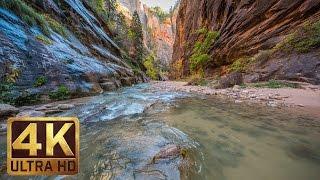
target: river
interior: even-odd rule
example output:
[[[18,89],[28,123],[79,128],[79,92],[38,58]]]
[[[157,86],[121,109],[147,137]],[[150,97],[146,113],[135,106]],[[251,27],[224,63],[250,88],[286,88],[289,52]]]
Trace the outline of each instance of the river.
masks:
[[[206,96],[166,91],[156,91],[149,87],[149,83],[135,86],[93,97],[85,104],[58,115],[63,116],[78,116],[81,122],[80,173],[76,176],[70,177],[66,179],[201,179],[235,180],[240,179],[252,180],[259,179],[287,180],[301,179],[316,180],[320,178],[320,117],[313,117],[303,113],[290,111],[286,109],[281,109],[235,104],[226,100]],[[185,151],[186,157],[179,155],[152,161],[153,157],[162,150],[171,147],[179,147]],[[6,145],[5,136],[1,136],[0,145],[0,164],[4,163],[6,156]],[[57,176],[56,179],[63,179],[65,176]],[[32,177],[36,179],[43,179],[47,177]],[[10,178],[4,174],[1,178]]]

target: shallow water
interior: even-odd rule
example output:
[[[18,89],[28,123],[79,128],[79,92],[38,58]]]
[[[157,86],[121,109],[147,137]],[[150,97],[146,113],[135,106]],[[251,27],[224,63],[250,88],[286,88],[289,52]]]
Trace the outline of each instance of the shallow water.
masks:
[[[80,174],[69,179],[98,179],[102,178],[123,179],[223,179],[229,180],[238,179],[271,179],[275,180],[298,179],[316,180],[320,178],[320,119],[297,113],[293,114],[288,111],[258,107],[238,105],[220,99],[199,97],[194,95],[168,92],[160,92],[149,90],[147,83],[115,92],[93,97],[91,101],[81,106],[59,115],[64,116],[77,115],[81,121],[81,135]],[[187,149],[187,159],[179,157],[164,159],[151,164],[152,158],[161,150],[173,144]],[[4,163],[5,155],[5,141],[0,140],[0,163]],[[37,177],[34,179],[42,179],[46,177]],[[9,178],[4,174],[1,178]],[[58,179],[64,177],[58,175]]]
[[[168,125],[178,128],[201,145],[198,151],[202,152],[204,157],[202,173],[204,179],[225,179],[229,180],[244,179],[248,180],[252,179],[297,180],[305,179],[312,180],[320,179],[320,119],[315,117],[310,117],[298,113],[292,114],[285,110],[271,109],[263,107],[257,107],[238,105],[233,104],[216,99],[210,99],[202,100],[198,98],[189,98],[179,102],[176,107],[172,108],[167,112],[159,115],[159,119],[164,120]]]

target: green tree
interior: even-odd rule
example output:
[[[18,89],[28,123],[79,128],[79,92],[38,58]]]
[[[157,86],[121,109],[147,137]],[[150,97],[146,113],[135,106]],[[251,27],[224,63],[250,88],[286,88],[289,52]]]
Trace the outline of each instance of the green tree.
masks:
[[[131,23],[129,36],[132,38],[133,44],[133,51],[132,53],[134,61],[135,59],[135,64],[138,65],[136,66],[141,68],[139,69],[145,70],[144,66],[143,65],[144,47],[143,44],[143,34],[141,20],[136,10],[133,15],[132,21]]]

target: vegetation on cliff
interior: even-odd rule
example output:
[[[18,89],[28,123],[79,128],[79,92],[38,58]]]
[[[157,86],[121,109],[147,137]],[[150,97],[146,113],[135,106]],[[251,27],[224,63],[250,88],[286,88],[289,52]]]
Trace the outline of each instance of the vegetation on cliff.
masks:
[[[291,53],[289,52],[295,51],[301,53],[306,53],[310,51],[315,48],[319,47],[320,45],[320,21],[315,21],[317,22],[309,23],[311,22],[306,22],[303,26],[287,36],[284,40],[284,41],[280,43],[276,46],[276,50],[280,50]]]
[[[67,31],[65,27],[57,21],[55,19],[51,18],[49,14],[44,14],[43,12],[39,12],[29,5],[22,0],[4,0],[0,2],[0,7],[11,10],[12,11],[17,15],[25,22],[29,25],[32,26],[39,26],[42,32],[43,33],[47,36],[51,35],[50,34],[50,29],[55,32],[65,37],[67,37]],[[40,40],[44,40],[43,36],[42,38],[41,36]],[[46,41],[42,41],[46,43],[49,41],[47,40]]]
[[[155,58],[154,54],[150,54],[150,55],[146,57],[143,63],[146,69],[146,73],[150,78],[154,80],[158,80],[159,69],[158,68],[156,64],[155,63]]]
[[[7,73],[5,75],[1,80],[0,83],[0,103],[6,103],[15,104],[15,101],[14,94],[12,91],[15,84],[20,74],[20,71],[16,68],[8,64],[6,64],[5,67],[4,67]]]
[[[70,92],[68,88],[64,85],[60,85],[57,90],[52,92],[49,94],[49,98],[53,100],[62,100],[69,99],[70,95]]]
[[[39,25],[41,29],[44,34],[48,35],[50,34],[47,21],[46,21],[44,16],[41,14],[37,12],[31,7],[27,5],[24,1],[20,0],[1,0],[0,3],[0,7],[1,7],[12,10],[14,12],[24,21],[28,24],[32,26],[34,26]]]
[[[204,28],[197,30],[195,33],[202,37],[194,44],[194,46],[192,52],[193,53],[189,59],[190,65],[191,74],[202,72],[204,67],[212,58],[209,54],[209,51],[211,47],[216,40],[218,38],[219,38],[220,33],[216,31],[212,31],[207,29],[208,28]]]
[[[0,97],[1,102],[17,105],[31,104],[43,100],[48,100],[47,96],[54,100],[72,98],[74,93],[90,95],[106,88],[102,85],[115,83],[115,87],[126,86],[133,83],[147,81],[140,69],[144,69],[143,62],[143,37],[140,23],[140,31],[130,29],[138,26],[128,26],[132,22],[126,20],[123,14],[117,12],[117,0],[67,1],[60,0],[48,1],[8,0],[0,0],[1,20],[1,47],[9,46],[2,53],[0,59],[0,76],[1,80]],[[3,67],[6,62],[19,71],[19,75],[14,82],[9,81],[11,70]],[[129,54],[132,47],[139,50],[135,53]],[[134,32],[141,32],[133,35],[131,40],[129,31]],[[120,81],[128,78],[128,82]],[[139,22],[139,16],[134,22]],[[135,58],[139,59],[139,66]],[[60,83],[66,85],[60,87]]]
[[[130,27],[129,36],[133,42],[132,47],[133,45],[131,54],[133,58],[135,61],[137,67],[140,67],[140,69],[144,69],[143,64],[142,66],[144,55],[143,34],[141,20],[136,10],[133,15],[132,20]]]
[[[168,13],[163,10],[160,7],[156,6],[157,7],[153,7],[149,9],[159,18],[160,22],[164,22],[166,19],[170,17],[170,13]]]
[[[260,52],[251,57],[247,56],[242,57],[234,60],[232,64],[228,68],[228,72],[239,72],[246,73],[254,64],[259,63],[264,63],[270,59],[275,53],[279,52],[287,54],[296,53],[307,53],[320,46],[320,20],[312,23],[307,22],[302,26],[293,32],[287,35],[284,39],[271,49],[259,51]]]
[[[319,84],[320,80],[317,74],[320,42],[319,33],[319,8],[320,2],[309,3],[296,0],[292,1],[280,1],[277,3],[267,0],[255,1],[251,1],[244,6],[243,3],[229,3],[225,1],[209,1],[181,0],[179,11],[177,18],[177,30],[175,42],[172,67],[178,67],[181,65],[180,69],[181,73],[176,73],[176,68],[172,68],[172,74],[180,74],[184,79],[204,69],[205,77],[212,77],[228,75],[232,72],[240,72],[244,76],[245,80],[250,82],[263,81],[271,79],[282,79],[302,81]],[[206,35],[198,35],[207,33],[208,29],[220,32],[220,36],[216,41],[212,40],[209,44],[205,43]],[[262,14],[268,14],[268,16],[261,18]],[[261,7],[257,4],[265,4]]]
[[[117,0],[87,0],[86,2],[97,15],[107,24],[110,29],[114,31],[116,27],[115,28],[118,19],[116,18],[118,17],[117,10],[118,4]]]

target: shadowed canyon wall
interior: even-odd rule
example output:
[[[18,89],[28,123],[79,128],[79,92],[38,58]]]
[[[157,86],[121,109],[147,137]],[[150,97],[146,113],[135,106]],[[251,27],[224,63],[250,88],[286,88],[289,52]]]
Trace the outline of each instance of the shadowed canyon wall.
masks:
[[[266,80],[273,78],[280,79],[299,80],[314,83],[320,83],[320,58],[319,53],[320,39],[320,24],[319,20],[320,14],[320,0],[242,0],[238,1],[230,0],[183,0],[181,1],[177,20],[177,31],[174,46],[172,69],[171,78],[183,78],[200,71],[207,76],[223,75],[235,72],[239,72],[243,74],[246,81],[251,82]]]

